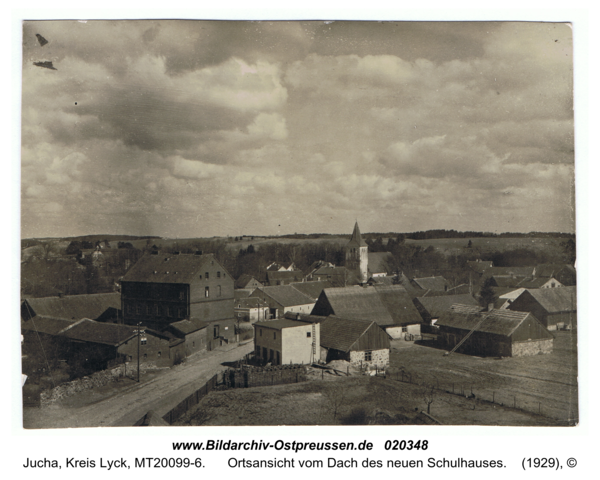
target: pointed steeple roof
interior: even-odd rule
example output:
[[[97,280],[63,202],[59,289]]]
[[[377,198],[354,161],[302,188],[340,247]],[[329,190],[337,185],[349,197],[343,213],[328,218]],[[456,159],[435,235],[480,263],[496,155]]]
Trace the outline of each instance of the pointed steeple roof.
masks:
[[[352,236],[347,246],[350,247],[362,247],[367,246],[367,244],[362,238],[359,227],[357,222],[356,221],[354,228]]]

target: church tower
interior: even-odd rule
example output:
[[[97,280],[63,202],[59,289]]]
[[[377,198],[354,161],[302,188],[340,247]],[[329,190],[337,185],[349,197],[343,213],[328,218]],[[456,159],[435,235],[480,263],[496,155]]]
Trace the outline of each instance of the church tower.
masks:
[[[357,273],[358,276],[361,283],[366,283],[368,275],[368,247],[366,243],[362,238],[359,228],[358,223],[356,222],[352,236],[349,242],[346,246],[346,268]]]

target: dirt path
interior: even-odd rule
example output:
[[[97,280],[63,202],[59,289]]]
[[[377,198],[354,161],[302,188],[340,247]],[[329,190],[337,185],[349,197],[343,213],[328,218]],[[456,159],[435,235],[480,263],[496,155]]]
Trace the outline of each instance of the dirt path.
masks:
[[[236,361],[253,350],[253,342],[225,351],[204,352],[188,358],[186,362],[173,368],[168,372],[146,382],[119,389],[114,395],[95,403],[78,406],[57,405],[46,408],[25,408],[23,423],[25,428],[60,428],[114,426],[130,426],[150,410],[154,410],[161,417],[186,397],[199,388],[214,375],[224,369],[221,363]],[[69,400],[70,404],[76,403]]]

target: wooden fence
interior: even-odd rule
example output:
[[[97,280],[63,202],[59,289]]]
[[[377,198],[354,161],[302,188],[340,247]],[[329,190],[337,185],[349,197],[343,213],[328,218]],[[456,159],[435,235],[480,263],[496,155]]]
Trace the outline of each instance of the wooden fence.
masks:
[[[170,425],[171,425],[179,419],[193,407],[199,403],[209,392],[213,391],[218,384],[218,378],[220,374],[216,374],[211,378],[201,387],[182,401],[175,407],[161,417]]]

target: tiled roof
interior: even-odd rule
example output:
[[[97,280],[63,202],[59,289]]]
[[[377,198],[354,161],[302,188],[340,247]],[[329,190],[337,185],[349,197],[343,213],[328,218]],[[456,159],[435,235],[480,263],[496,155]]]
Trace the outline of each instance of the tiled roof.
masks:
[[[448,283],[444,277],[440,276],[436,276],[432,277],[414,278],[412,280],[416,285],[422,289],[426,290],[441,291],[446,291],[448,287]]]
[[[213,254],[196,255],[192,254],[187,254],[171,255],[163,254],[153,255],[149,254],[142,257],[125,275],[122,281],[136,282],[157,283],[188,284],[192,283],[200,273],[204,273],[204,265],[208,262],[213,262],[218,263]],[[228,274],[222,265],[218,264],[225,274]]]
[[[350,320],[334,316],[330,316],[320,323],[320,345],[325,348],[338,350],[342,352],[348,352],[358,340],[375,322],[371,321],[355,320]]]
[[[505,336],[510,336],[525,320],[529,316],[536,318],[528,312],[519,312],[508,310],[496,310],[480,312],[475,311],[475,307],[471,307],[460,305],[455,305],[437,321],[436,325],[471,331],[480,322],[482,323],[477,327],[476,331]],[[551,333],[547,335],[551,338]]]
[[[308,297],[315,301],[317,300],[321,293],[325,288],[331,288],[332,286],[329,281],[306,281],[308,282],[292,283],[289,285],[292,286]]]
[[[577,310],[577,291],[575,286],[568,286],[570,287],[565,287],[538,289],[532,289],[525,291],[522,295],[530,294],[548,313],[573,312]]]
[[[171,323],[167,328],[174,330],[179,334],[186,335],[202,329],[207,327],[207,323],[201,321],[195,320],[191,321],[186,319]]]
[[[536,276],[541,277],[554,277],[558,275],[562,270],[566,270],[573,274],[577,273],[573,266],[566,264],[541,264],[536,266]]]
[[[421,297],[415,298],[414,302],[417,304],[432,317],[438,317],[449,310],[455,304],[461,304],[473,306],[478,306],[478,303],[472,295],[466,294],[461,295],[450,295],[430,297]]]
[[[294,271],[271,271],[267,272],[267,278],[268,282],[271,286],[276,285],[277,281],[289,283],[294,282],[299,282],[303,280],[303,273],[299,269]]]
[[[71,339],[93,343],[104,344],[114,346],[118,346],[136,335],[137,327],[133,326],[116,324],[109,324],[98,322],[88,319],[83,319],[62,330],[61,335]],[[142,327],[147,334],[168,338],[167,336],[158,333],[146,328]]]
[[[277,330],[281,330],[285,328],[290,328],[304,326],[308,324],[305,322],[292,320],[285,318],[284,319],[272,320],[271,321],[259,322],[253,324],[256,329],[261,327],[273,329]]]
[[[299,305],[305,305],[315,303],[312,299],[302,293],[291,285],[282,285],[278,286],[259,287],[250,295],[253,297],[264,298],[266,295],[284,307],[289,307]]]
[[[99,317],[109,308],[120,310],[121,306],[121,293],[106,293],[102,294],[78,295],[59,297],[29,298],[23,301],[37,315],[74,320],[78,320],[82,318],[90,318],[95,319]]]
[[[422,319],[405,288],[400,285],[375,285],[374,287],[380,298],[390,314],[393,320],[395,325],[408,325],[421,323]]]
[[[61,318],[57,318],[39,315],[21,322],[21,330],[41,333],[53,335],[58,335],[60,331],[75,323],[73,321]]]
[[[259,285],[262,285],[262,283],[258,281],[255,277],[245,274],[243,274],[236,280],[235,284],[235,288],[238,289],[243,289],[250,283],[254,280],[256,283],[257,281]]]

